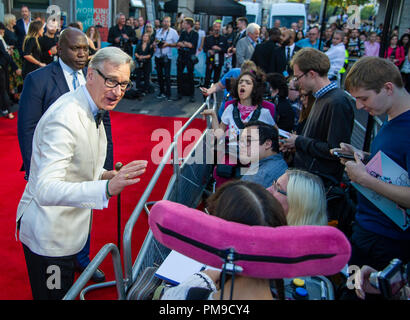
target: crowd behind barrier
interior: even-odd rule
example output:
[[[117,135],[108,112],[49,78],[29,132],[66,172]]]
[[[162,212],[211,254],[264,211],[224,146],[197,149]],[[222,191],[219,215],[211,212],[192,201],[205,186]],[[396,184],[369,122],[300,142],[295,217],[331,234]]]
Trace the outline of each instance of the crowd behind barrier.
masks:
[[[169,16],[152,24],[142,18],[128,20],[122,12],[116,16],[114,27],[110,28],[107,42],[102,41],[96,25],[87,29],[87,58],[91,59],[102,47],[115,46],[131,56],[137,67],[125,89],[133,88],[141,96],[155,92],[158,98],[173,101],[189,95],[190,102],[195,102],[194,86],[206,85],[201,90],[206,100],[177,134],[127,223],[123,233],[124,271],[122,275],[118,249],[108,243],[90,263],[82,268],[82,275],[64,297],[74,300],[89,279],[95,277],[99,265],[109,252],[113,254],[116,280],[90,286],[81,293],[81,299],[90,290],[115,285],[120,299],[133,298],[139,289],[141,277],[148,268],[162,263],[170,250],[157,241],[150,229],[135,261],[131,253],[132,231],[142,211],[149,212],[147,200],[169,158],[180,159],[177,146],[178,138],[194,118],[202,114],[210,117],[207,128],[187,158],[173,163],[174,171],[163,199],[195,208],[202,202],[211,215],[218,211],[206,202],[207,196],[218,197],[224,181],[240,178],[256,162],[262,171],[266,159],[279,156],[286,165],[272,178],[264,185],[277,201],[289,225],[334,225],[344,232],[352,243],[352,261],[361,267],[370,264],[373,270],[385,268],[391,259],[398,258],[407,264],[410,238],[408,224],[408,186],[395,186],[377,183],[366,175],[363,162],[380,150],[385,151],[408,172],[410,164],[402,161],[410,145],[405,133],[408,128],[409,76],[410,72],[409,31],[399,36],[397,27],[391,31],[383,58],[379,58],[382,27],[363,25],[358,29],[350,29],[346,21],[338,21],[329,25],[321,32],[318,26],[310,24],[306,36],[299,34],[301,26],[294,24],[289,28],[278,25],[261,35],[262,26],[247,21],[244,17],[226,26],[217,19],[206,32],[191,18],[180,15],[173,25]],[[5,16],[5,25],[0,24],[1,71],[0,76],[1,104],[3,115],[12,120],[11,100],[18,102],[27,79],[56,61],[62,61],[65,53],[56,45],[66,28],[82,30],[82,22],[74,22],[67,26],[60,26],[53,20],[32,19],[28,7],[23,5],[19,21],[12,15]],[[382,211],[354,191],[351,182],[362,184],[364,180],[367,187],[397,203],[403,214],[405,225],[400,229],[385,217],[381,220]],[[355,118],[354,104],[359,108],[379,116],[387,112],[389,122],[383,123],[377,116],[372,135],[375,142],[367,153],[361,151],[367,124]],[[363,242],[369,239],[387,244],[386,255],[381,259]],[[338,298],[353,299],[345,280],[337,284]],[[273,133],[262,139],[262,133],[254,137],[247,128],[269,126]],[[215,145],[207,139],[210,132],[223,148],[211,158],[221,161],[209,163],[208,152],[215,152]],[[355,153],[354,161],[335,158],[334,151]],[[216,92],[225,89],[222,107],[217,107]],[[259,159],[251,158],[252,150],[259,150]],[[205,273],[204,277],[217,283],[218,279]],[[225,220],[233,219],[224,210],[221,214]],[[236,74],[227,80],[223,77],[235,70]],[[102,75],[105,85],[113,80]],[[372,85],[373,72],[380,74]],[[300,196],[308,195],[307,189],[314,193],[307,199]],[[250,63],[254,64],[247,71],[242,67]],[[81,84],[74,74],[73,85]],[[171,81],[177,88],[176,94],[171,89]],[[357,203],[360,219],[355,220]],[[371,92],[364,98],[363,88]],[[245,157],[251,165],[242,163]],[[300,170],[285,170],[289,166]],[[386,144],[388,138],[396,143]],[[400,134],[400,139],[394,139],[395,134]],[[113,88],[122,84],[115,82]],[[230,135],[225,139],[226,129]],[[315,206],[310,205],[315,197]]]

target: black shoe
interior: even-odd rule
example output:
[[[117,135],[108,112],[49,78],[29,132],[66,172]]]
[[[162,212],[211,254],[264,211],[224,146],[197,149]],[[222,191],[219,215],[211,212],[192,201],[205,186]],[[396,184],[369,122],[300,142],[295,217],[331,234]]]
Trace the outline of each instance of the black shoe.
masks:
[[[91,278],[92,281],[96,283],[100,283],[105,281],[105,276],[104,272],[101,269],[97,268],[97,269],[94,273]],[[82,273],[85,269],[86,268],[78,265],[76,267],[76,271],[79,271],[77,272]]]
[[[195,97],[193,96],[191,96],[189,100],[191,103],[195,102]]]

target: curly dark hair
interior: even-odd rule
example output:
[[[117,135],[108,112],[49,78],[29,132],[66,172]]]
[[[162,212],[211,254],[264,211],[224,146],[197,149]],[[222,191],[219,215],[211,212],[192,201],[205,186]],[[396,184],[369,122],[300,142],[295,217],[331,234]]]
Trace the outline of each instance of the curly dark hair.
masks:
[[[238,88],[240,79],[245,75],[249,75],[253,82],[253,87],[251,95],[252,105],[258,105],[262,103],[265,90],[266,86],[266,75],[260,68],[256,67],[256,68],[249,71],[242,72],[239,76],[233,83],[232,87],[231,94],[233,98],[239,101]]]
[[[269,73],[267,76],[267,80],[270,84],[271,88],[275,90],[278,89],[278,96],[284,98],[288,97],[288,87],[286,79],[282,74],[278,73]]]

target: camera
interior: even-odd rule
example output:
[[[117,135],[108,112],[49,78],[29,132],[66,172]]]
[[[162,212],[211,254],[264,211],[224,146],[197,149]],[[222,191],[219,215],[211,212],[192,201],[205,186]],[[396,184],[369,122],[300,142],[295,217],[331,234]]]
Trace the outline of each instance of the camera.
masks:
[[[372,286],[380,290],[382,295],[387,299],[391,299],[398,294],[401,289],[408,283],[408,265],[403,265],[402,261],[398,259],[393,259],[387,267],[382,271],[370,273],[370,282]]]
[[[162,40],[161,40],[157,43],[157,47],[161,49],[163,48],[161,47],[163,47],[165,42]]]

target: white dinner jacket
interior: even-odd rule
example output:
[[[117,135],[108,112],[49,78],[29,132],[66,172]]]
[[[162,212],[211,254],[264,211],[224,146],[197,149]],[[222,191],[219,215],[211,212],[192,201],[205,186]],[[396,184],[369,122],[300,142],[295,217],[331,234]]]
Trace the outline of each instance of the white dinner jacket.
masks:
[[[73,92],[66,93],[53,103],[39,121],[34,133],[30,177],[18,206],[16,222],[20,219],[20,226],[19,239],[33,252],[40,255],[52,257],[59,257],[76,254],[84,247],[89,233],[92,209],[103,209],[104,201],[104,191],[106,180],[100,180],[106,155],[107,142],[104,127],[102,123],[97,127],[83,87],[79,87]]]

